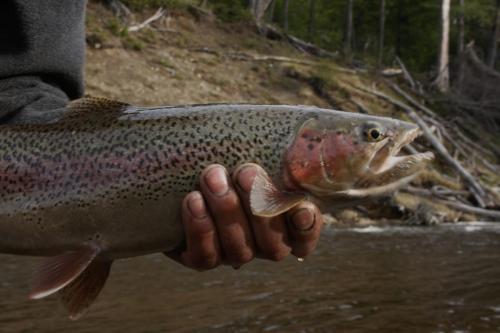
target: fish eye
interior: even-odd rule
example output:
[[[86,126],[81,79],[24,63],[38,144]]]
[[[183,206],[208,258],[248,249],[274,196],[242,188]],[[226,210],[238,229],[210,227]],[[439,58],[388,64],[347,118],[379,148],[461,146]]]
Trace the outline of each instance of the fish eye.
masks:
[[[381,129],[377,128],[371,128],[366,132],[367,140],[372,142],[376,142],[381,141],[384,137],[384,135]]]

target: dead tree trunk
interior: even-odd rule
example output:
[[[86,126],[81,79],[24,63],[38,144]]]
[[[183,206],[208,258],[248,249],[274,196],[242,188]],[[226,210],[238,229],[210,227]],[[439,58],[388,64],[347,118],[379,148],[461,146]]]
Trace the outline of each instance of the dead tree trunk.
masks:
[[[438,74],[435,83],[437,87],[440,92],[445,93],[449,91],[449,30],[450,22],[449,18],[450,8],[450,0],[442,0],[442,17],[441,22],[442,26],[441,33],[441,40],[439,57],[438,68]]]
[[[259,27],[261,23],[268,8],[272,1],[273,0],[250,0],[249,2],[249,6],[251,10],[255,20]]]
[[[490,68],[494,68],[497,55],[498,41],[499,43],[500,37],[500,0],[497,0],[496,5],[496,15],[495,20],[493,25],[490,50],[487,64]]]
[[[273,22],[274,18],[275,9],[276,5],[276,0],[271,0],[271,4],[269,5],[268,16],[268,22]]]
[[[353,1],[355,0],[348,0],[347,7],[345,38],[344,50],[344,54],[346,58],[350,63],[351,60],[352,47],[353,25]]]
[[[285,33],[288,33],[288,29],[289,25],[288,24],[289,6],[289,0],[284,0],[283,9],[283,17],[284,15],[283,22],[283,28]]]
[[[459,57],[459,62],[457,80],[457,86],[460,92],[461,91],[464,78],[465,64],[465,22],[464,18],[465,14],[465,0],[460,0],[459,6],[460,6],[458,21],[459,32],[458,37],[458,48],[457,53]]]
[[[255,12],[256,7],[259,1],[260,0],[248,0],[248,6],[252,14],[256,13]]]
[[[308,32],[308,40],[311,41],[313,40],[314,33],[315,27],[315,0],[309,0],[309,13]]]
[[[385,0],[380,0],[380,13],[379,34],[379,43],[378,48],[379,46],[378,63],[378,69],[382,68],[383,60],[384,41],[385,29]]]

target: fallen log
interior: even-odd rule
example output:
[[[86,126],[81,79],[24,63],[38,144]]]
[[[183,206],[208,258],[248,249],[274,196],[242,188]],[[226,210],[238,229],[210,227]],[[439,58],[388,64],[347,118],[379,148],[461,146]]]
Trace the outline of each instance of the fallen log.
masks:
[[[285,62],[311,66],[317,65],[317,62],[313,61],[306,60],[287,57],[282,56],[262,55],[256,54],[252,54],[240,52],[229,52],[222,55],[238,60],[253,61],[266,61]]]
[[[443,119],[432,110],[417,101],[396,84],[390,83],[391,88],[401,96],[407,100],[411,105],[417,108],[433,119],[433,121],[436,121],[442,124],[441,129],[443,135],[448,141],[452,145],[464,153],[464,149],[468,150],[471,153],[475,153],[479,152],[486,156],[495,157],[495,154],[469,139],[466,135],[462,133],[459,129]],[[488,165],[488,161],[483,158],[479,160],[489,169],[490,169],[491,164]],[[461,144],[451,136],[451,131],[456,137],[464,143]],[[468,156],[467,154],[463,154],[463,156]]]
[[[286,40],[296,48],[303,52],[316,56],[320,57],[331,58],[337,58],[339,54],[321,48],[311,43],[305,41],[294,36],[287,34],[272,26],[272,25],[267,24],[259,26],[259,31],[268,38],[278,40]]]
[[[437,198],[436,192],[430,190],[412,187],[410,186],[401,191],[406,192],[413,194],[422,196],[432,198],[433,202],[445,205],[460,211],[490,218],[500,219],[500,211],[496,210],[491,210],[477,207],[466,204],[462,202],[452,201],[444,199]],[[453,193],[462,194],[463,191],[455,191],[449,190],[449,194]]]
[[[500,211],[496,210],[491,210],[477,207],[458,202],[456,202],[445,200],[438,200],[438,202],[440,202],[446,205],[461,211],[469,213],[472,213],[476,215],[494,218],[495,219],[500,219]]]
[[[409,83],[411,88],[414,90],[416,89],[416,85],[415,82],[404,64],[401,59],[397,56],[395,58],[403,73],[403,76],[408,83]]]
[[[437,117],[436,113],[417,101],[402,89],[396,84],[395,83],[391,83],[390,85],[392,89],[398,93],[401,96],[407,100],[410,104],[419,109],[429,116],[432,117]]]
[[[246,61],[257,61],[255,62],[263,61],[278,62],[293,63],[302,65],[313,66],[318,65],[318,62],[309,60],[279,56],[270,55],[254,54],[242,52],[224,52],[209,48],[205,47],[199,48],[189,48],[188,50],[191,52],[196,52],[212,54],[212,55],[226,57],[237,60]]]
[[[403,74],[403,72],[401,69],[393,68],[386,68],[381,71],[381,74],[385,77],[393,77],[398,76]]]
[[[351,98],[350,97],[350,101],[355,105],[356,105],[357,109],[359,113],[367,114],[371,114],[371,113],[362,102],[355,100],[357,99]]]
[[[315,45],[304,41],[294,36],[290,35],[286,35],[286,36],[289,41],[293,45],[300,50],[302,50],[306,52],[307,53],[320,57],[332,58],[336,58],[338,56],[336,53],[328,51],[318,47]]]
[[[467,57],[468,60],[480,71],[488,75],[497,79],[500,79],[500,73],[495,70],[491,68],[481,61],[474,49],[474,42],[471,42],[467,45],[465,53]]]
[[[464,196],[469,195],[469,191],[459,190],[454,190],[446,188],[442,186],[434,186],[434,187],[430,189],[420,188],[412,186],[408,186],[403,190],[405,191],[414,194],[422,195],[427,196]]]

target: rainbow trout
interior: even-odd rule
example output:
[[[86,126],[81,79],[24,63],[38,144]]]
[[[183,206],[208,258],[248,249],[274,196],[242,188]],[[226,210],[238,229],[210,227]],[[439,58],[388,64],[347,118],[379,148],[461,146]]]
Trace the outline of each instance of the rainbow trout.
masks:
[[[36,273],[30,298],[37,299],[59,292],[72,318],[78,317],[94,301],[107,279],[112,261],[122,258],[172,250],[182,243],[181,202],[185,194],[197,187],[199,172],[210,163],[221,163],[230,169],[243,162],[254,162],[264,166],[272,179],[257,175],[251,191],[250,202],[253,213],[260,216],[274,216],[289,210],[304,199],[329,204],[350,201],[388,193],[409,182],[431,157],[432,153],[396,156],[402,147],[413,140],[420,132],[414,124],[392,119],[302,106],[223,105],[141,108],[106,99],[86,98],[71,103],[66,114],[58,121],[46,124],[0,126],[0,252],[5,253],[48,257]]]

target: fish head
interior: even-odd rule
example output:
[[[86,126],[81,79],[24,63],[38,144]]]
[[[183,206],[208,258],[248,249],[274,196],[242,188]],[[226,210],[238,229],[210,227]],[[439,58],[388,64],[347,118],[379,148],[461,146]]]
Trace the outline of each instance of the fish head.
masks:
[[[401,156],[397,155],[403,147],[414,140],[420,133],[419,127],[414,124],[390,118],[343,112],[332,112],[332,115],[324,114],[316,115],[307,119],[301,123],[285,155],[286,174],[285,178],[296,186],[305,190],[314,196],[320,198],[331,197],[357,198],[376,196],[396,190],[414,178],[427,162],[433,158],[433,154],[429,152]]]

